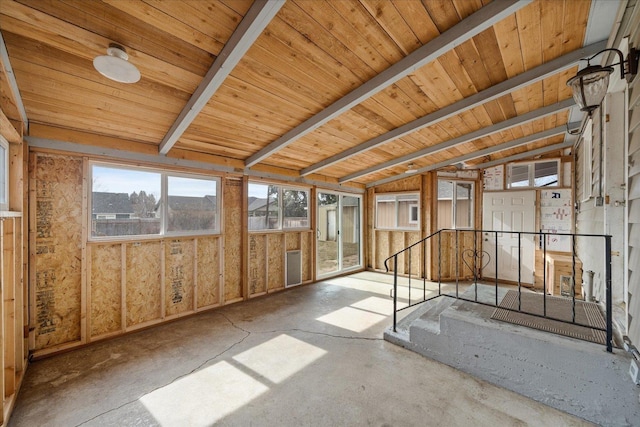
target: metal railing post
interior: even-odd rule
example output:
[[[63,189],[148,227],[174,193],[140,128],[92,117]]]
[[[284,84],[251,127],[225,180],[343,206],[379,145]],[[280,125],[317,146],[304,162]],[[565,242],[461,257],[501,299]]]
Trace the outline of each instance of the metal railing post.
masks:
[[[606,344],[607,352],[612,352],[612,342],[613,338],[612,323],[612,278],[611,255],[611,236],[605,236],[605,266],[606,288]]]
[[[393,331],[396,332],[397,316],[397,253],[394,257],[394,289],[393,310]]]
[[[521,274],[522,262],[521,258],[522,254],[522,245],[521,241],[522,233],[518,231],[518,310],[521,311]]]
[[[546,309],[546,301],[547,287],[546,264],[546,235],[544,235],[541,231],[541,237],[543,240],[543,267],[544,265],[543,272],[543,316],[547,316]]]
[[[455,231],[455,262],[456,284],[456,298],[460,297],[459,296],[459,242],[459,231],[457,228]]]
[[[438,236],[438,289],[438,294],[440,295],[442,294],[441,289],[441,283],[442,257],[442,253],[441,248],[442,250],[441,240],[442,230],[440,230]]]
[[[498,306],[498,276],[499,278],[498,272],[499,268],[498,257],[498,231],[495,231],[495,305]]]

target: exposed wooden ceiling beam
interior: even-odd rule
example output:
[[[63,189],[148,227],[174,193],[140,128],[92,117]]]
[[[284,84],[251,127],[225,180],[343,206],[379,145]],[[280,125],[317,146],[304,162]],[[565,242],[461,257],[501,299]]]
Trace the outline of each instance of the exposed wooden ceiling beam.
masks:
[[[443,54],[495,24],[530,3],[531,0],[504,0],[491,2],[438,37],[424,45],[332,104],[309,119],[295,127],[248,158],[245,163],[245,167],[251,167],[305,135],[313,131],[334,118],[435,59]]]
[[[22,138],[19,133],[1,109],[0,111],[0,134],[10,143],[14,143],[18,144],[22,142]]]
[[[53,139],[30,136],[23,137],[30,147],[36,148],[56,150],[64,152],[77,153],[91,156],[95,156],[153,165],[197,169],[231,175],[245,175],[256,178],[264,178],[306,186],[310,186],[360,194],[365,191],[361,185],[347,185],[296,176],[291,176],[277,173],[254,170],[245,170],[198,160],[192,160],[139,152],[134,152],[111,148]]]
[[[25,128],[28,128],[28,118],[26,112],[20,93],[10,61],[4,40],[0,32],[0,63],[9,85],[9,90],[19,114]]]
[[[475,165],[471,168],[476,169],[483,169],[494,166],[514,161],[528,158],[549,152],[563,149],[568,148],[573,146],[574,141],[569,140],[565,140],[564,142],[548,146],[502,158],[480,164]]]
[[[196,89],[172,126],[161,142],[159,149],[160,154],[167,154],[190,125],[241,59],[284,4],[286,0],[256,0],[246,14],[219,54],[202,81]]]
[[[367,175],[404,163],[412,161],[436,152],[448,149],[454,146],[468,142],[530,122],[560,112],[569,108],[576,103],[572,98],[527,113],[469,133],[453,139],[436,144],[413,153],[408,154],[360,171],[348,175],[339,179],[340,183],[348,182]]]
[[[300,175],[307,175],[381,145],[444,120],[465,111],[500,97],[508,93],[541,80],[575,65],[581,59],[593,55],[606,47],[606,39],[576,50],[493,86],[432,113],[415,120],[344,151],[321,161],[302,170]]]
[[[434,170],[457,163],[491,154],[497,152],[523,145],[540,140],[565,133],[569,129],[578,129],[581,123],[571,123],[567,126],[560,126],[504,143],[490,147],[450,159],[434,164],[419,169],[415,172],[422,173]],[[369,188],[383,184],[406,178],[406,175],[402,174],[386,178],[367,184],[366,187]]]

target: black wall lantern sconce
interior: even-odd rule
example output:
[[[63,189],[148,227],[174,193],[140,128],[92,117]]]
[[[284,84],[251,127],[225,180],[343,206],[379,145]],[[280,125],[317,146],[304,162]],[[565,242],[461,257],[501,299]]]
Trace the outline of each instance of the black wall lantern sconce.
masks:
[[[587,67],[579,71],[576,76],[568,80],[567,84],[571,89],[575,100],[581,111],[587,112],[590,115],[599,107],[606,94],[609,83],[609,76],[614,70],[613,66],[620,65],[621,75],[622,80],[626,77],[629,82],[638,73],[638,65],[640,57],[640,50],[631,47],[626,60],[625,60],[621,51],[617,49],[609,48],[601,51],[590,57],[585,59],[587,62]],[[621,62],[609,66],[593,65],[589,65],[592,59],[607,51],[612,51],[617,53]]]

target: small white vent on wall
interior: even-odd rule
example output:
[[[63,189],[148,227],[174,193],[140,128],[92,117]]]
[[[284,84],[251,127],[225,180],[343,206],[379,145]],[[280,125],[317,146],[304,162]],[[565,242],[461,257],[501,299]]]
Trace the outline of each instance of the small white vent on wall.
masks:
[[[302,275],[301,254],[301,250],[295,250],[293,251],[287,251],[286,254],[285,263],[286,277],[285,279],[286,283],[286,287],[298,285],[302,283]]]

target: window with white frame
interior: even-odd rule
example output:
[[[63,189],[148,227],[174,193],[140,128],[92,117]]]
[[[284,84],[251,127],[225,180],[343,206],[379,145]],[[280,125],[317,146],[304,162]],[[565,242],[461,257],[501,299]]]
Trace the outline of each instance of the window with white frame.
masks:
[[[98,163],[91,163],[91,195],[90,218],[92,239],[104,239],[140,236],[187,235],[214,234],[219,232],[220,204],[218,198],[220,183],[218,178],[187,174],[164,172],[150,168],[136,169],[128,166]]]
[[[7,211],[9,208],[9,200],[8,202],[9,194],[9,148],[8,143],[4,137],[0,136],[0,211]]]
[[[474,190],[475,186],[474,182],[439,179],[438,184],[437,215],[438,229],[472,229],[474,226]]]
[[[404,193],[402,194],[380,194],[376,195],[376,212],[376,228],[381,229],[414,229],[419,228],[419,193]]]
[[[532,162],[512,163],[508,165],[508,175],[507,184],[509,189],[520,188],[554,187],[559,186],[559,171],[560,163],[559,159],[553,159],[551,160],[543,160]]]
[[[253,231],[292,229],[306,229],[310,228],[309,213],[309,190],[285,186],[250,182],[248,186],[248,230]]]

